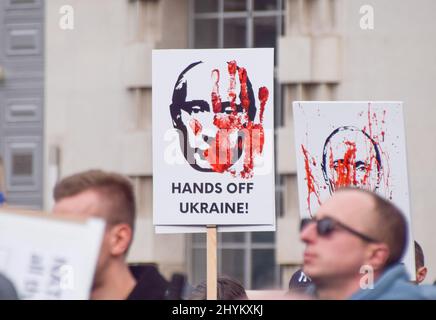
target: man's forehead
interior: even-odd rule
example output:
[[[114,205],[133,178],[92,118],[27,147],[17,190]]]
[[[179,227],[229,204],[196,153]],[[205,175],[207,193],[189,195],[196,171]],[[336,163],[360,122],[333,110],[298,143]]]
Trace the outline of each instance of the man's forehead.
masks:
[[[210,103],[213,86],[216,78],[212,74],[213,70],[219,70],[219,92],[222,99],[227,101],[228,92],[230,84],[230,79],[227,62],[223,61],[223,62],[213,64],[208,62],[203,62],[195,66],[187,72],[184,76],[187,86],[187,94],[186,101],[197,100],[204,100]],[[240,87],[238,74],[236,73],[235,80],[236,78],[234,91],[239,95]]]
[[[364,141],[364,136],[362,132],[354,130],[342,130],[333,135],[330,139],[331,144],[342,144],[346,142],[347,141],[359,142]]]
[[[353,132],[352,134],[333,136],[327,145],[328,150],[327,151],[328,153],[332,152],[334,157],[338,157],[343,156],[346,152],[352,148],[355,148],[356,158],[365,158],[369,156],[374,147],[369,138],[361,133],[360,134]]]
[[[82,216],[97,216],[102,217],[104,213],[102,211],[102,200],[100,196],[97,191],[91,190],[87,190],[78,194],[60,199],[61,200],[57,201],[54,207],[53,212],[57,214],[76,214]]]
[[[356,190],[343,190],[335,193],[320,207],[317,213],[317,217],[329,216],[336,218],[344,223],[348,222],[354,224],[371,223],[372,219],[374,219],[374,201],[370,195]]]

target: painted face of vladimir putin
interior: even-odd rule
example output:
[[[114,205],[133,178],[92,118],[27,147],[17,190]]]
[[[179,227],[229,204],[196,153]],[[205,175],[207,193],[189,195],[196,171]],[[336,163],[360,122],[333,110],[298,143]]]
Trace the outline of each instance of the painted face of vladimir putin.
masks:
[[[229,172],[233,175],[248,178],[252,176],[253,164],[253,158],[262,153],[264,141],[263,116],[264,109],[269,93],[266,87],[259,88],[257,100],[260,106],[256,106],[256,99],[252,85],[245,68],[238,66],[235,61],[223,63],[220,70],[205,63],[198,61],[187,66],[180,74],[174,87],[170,111],[174,128],[178,129],[180,148],[185,158],[193,169],[203,172],[211,172],[220,173]],[[220,86],[225,88],[225,95],[220,94]],[[254,123],[257,114],[259,121]]]
[[[379,148],[376,142],[367,134],[359,128],[351,126],[343,126],[334,130],[325,141],[323,152],[322,170],[325,181],[329,188],[331,194],[341,187],[353,186],[372,191],[376,191],[379,187],[381,178],[381,158]]]

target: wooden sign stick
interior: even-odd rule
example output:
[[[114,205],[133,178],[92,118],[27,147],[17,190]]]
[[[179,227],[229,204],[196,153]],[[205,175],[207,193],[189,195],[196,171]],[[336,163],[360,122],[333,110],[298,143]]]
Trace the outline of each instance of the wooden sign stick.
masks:
[[[208,225],[207,228],[207,300],[217,300],[217,225]]]

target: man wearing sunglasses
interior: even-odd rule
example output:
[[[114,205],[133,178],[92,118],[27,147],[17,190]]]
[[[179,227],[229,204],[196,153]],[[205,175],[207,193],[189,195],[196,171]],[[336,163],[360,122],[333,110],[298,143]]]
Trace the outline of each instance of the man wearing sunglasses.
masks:
[[[428,287],[417,287],[409,282],[409,277],[401,260],[407,244],[407,223],[401,211],[388,201],[373,193],[355,188],[343,188],[335,192],[331,198],[322,204],[317,213],[316,219],[302,219],[300,238],[305,244],[303,271],[312,279],[313,285],[307,290],[312,294],[321,299],[436,299],[436,289]],[[360,270],[373,270],[373,285],[369,282],[371,278]]]

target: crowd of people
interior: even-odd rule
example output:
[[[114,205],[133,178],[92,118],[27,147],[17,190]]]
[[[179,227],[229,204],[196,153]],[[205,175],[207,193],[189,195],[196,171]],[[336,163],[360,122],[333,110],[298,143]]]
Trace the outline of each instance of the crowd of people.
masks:
[[[407,222],[402,212],[391,202],[370,191],[350,187],[337,190],[329,199],[322,204],[313,219],[301,219],[300,237],[305,246],[302,267],[290,278],[288,294],[283,296],[284,299],[302,298],[313,299],[436,299],[436,286],[426,285],[419,285],[426,277],[427,269],[424,262],[424,254],[419,244],[415,240],[416,273],[413,282],[402,261],[408,242]],[[53,210],[54,215],[75,215],[83,217],[99,217],[107,221],[95,273],[90,299],[126,299],[133,300],[184,299],[201,300],[206,299],[206,282],[193,287],[187,285],[184,275],[174,275],[170,282],[162,276],[155,265],[147,265],[135,269],[127,263],[126,257],[132,241],[135,227],[136,207],[133,188],[128,178],[116,173],[111,173],[98,170],[89,170],[65,178],[58,182],[54,190],[55,204]],[[218,277],[217,285],[217,298],[223,300],[248,299],[247,293],[239,281],[223,275]],[[18,298],[10,281],[5,276],[0,276],[0,297]]]

